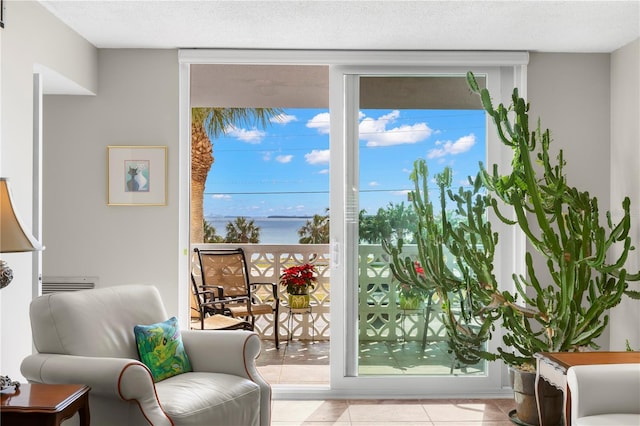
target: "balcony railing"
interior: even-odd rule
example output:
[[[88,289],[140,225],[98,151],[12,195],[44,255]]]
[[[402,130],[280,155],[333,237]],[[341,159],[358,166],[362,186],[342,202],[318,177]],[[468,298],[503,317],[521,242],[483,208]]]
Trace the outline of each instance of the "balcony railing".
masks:
[[[393,277],[390,269],[388,256],[379,245],[359,245],[359,325],[359,341],[405,340],[421,340],[424,336],[430,341],[446,339],[446,332],[439,318],[439,305],[435,299],[425,300],[419,308],[414,310],[404,310],[400,308],[398,299],[397,282]],[[318,283],[310,293],[313,319],[308,315],[293,315],[291,319],[291,331],[289,327],[286,290],[282,286],[278,286],[282,309],[280,310],[279,327],[280,338],[285,338],[291,334],[294,338],[307,339],[326,340],[330,338],[330,252],[328,244],[271,245],[265,244],[200,244],[192,246],[203,249],[239,247],[244,248],[249,264],[251,282],[260,283],[277,283],[283,268],[307,262],[315,264],[318,272]],[[265,339],[273,339],[273,318],[265,316],[257,318],[256,331]],[[415,246],[405,245],[403,254],[411,256],[418,254]],[[264,301],[271,296],[265,288],[256,295]],[[197,259],[193,253],[192,265],[195,275],[199,275]]]

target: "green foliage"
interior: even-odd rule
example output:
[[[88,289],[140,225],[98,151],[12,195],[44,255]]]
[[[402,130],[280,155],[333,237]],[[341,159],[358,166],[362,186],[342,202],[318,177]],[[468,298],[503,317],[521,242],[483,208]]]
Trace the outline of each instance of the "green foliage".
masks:
[[[245,217],[239,216],[232,222],[227,223],[226,228],[226,236],[224,240],[225,243],[260,243],[260,227],[256,226],[253,219],[249,220]]]
[[[529,106],[514,88],[511,106],[498,105],[494,110],[488,91],[471,84],[472,89],[481,97],[483,106],[492,119],[503,144],[511,148],[513,153],[511,169],[502,176],[495,165],[491,174],[481,166],[481,178],[492,197],[491,206],[497,217],[510,224],[505,213],[507,209],[514,212],[517,225],[536,252],[526,254],[527,276],[514,276],[516,291],[512,296],[514,304],[518,298],[528,307],[504,305],[495,311],[500,313],[506,330],[503,343],[516,351],[502,351],[501,356],[509,363],[531,362],[533,354],[540,351],[572,351],[585,347],[598,348],[594,341],[602,333],[608,322],[608,310],[620,303],[629,282],[640,279],[638,274],[628,274],[624,265],[631,249],[630,226],[630,201],[627,196],[622,203],[623,216],[619,223],[613,223],[610,213],[606,213],[606,220],[600,217],[597,198],[568,185],[562,169],[566,163],[560,150],[555,163],[550,159],[549,148],[551,140],[549,130],[542,131],[539,121],[535,130],[530,130],[528,110]],[[534,266],[533,255],[543,257],[547,271]],[[475,78],[470,72],[467,79],[472,82]]]
[[[265,127],[272,120],[277,120],[284,110],[277,108],[232,108],[210,107],[198,107],[192,109],[192,123],[202,123],[209,138],[213,140],[226,133],[230,127],[239,126],[254,126]]]
[[[218,235],[217,235],[215,227],[211,225],[205,220],[203,220],[203,243],[222,243],[224,240],[224,238]]]
[[[300,244],[328,244],[330,235],[329,232],[329,217],[328,210],[327,208],[324,215],[314,215],[312,219],[307,221],[298,231],[299,241]]]
[[[479,179],[471,182],[471,190],[460,189],[456,195],[451,190],[452,170],[448,167],[434,177],[438,186],[439,200],[437,213],[429,196],[428,183],[428,169],[425,161],[420,159],[415,162],[411,179],[415,185],[411,194],[412,204],[418,218],[417,238],[418,260],[424,271],[423,275],[417,274],[413,265],[414,259],[402,256],[403,241],[399,240],[395,246],[386,241],[382,245],[391,256],[390,269],[402,285],[414,286],[426,292],[434,292],[443,305],[443,313],[441,317],[449,338],[449,347],[459,361],[473,365],[482,359],[494,360],[496,356],[483,350],[494,328],[491,321],[482,322],[481,308],[491,304],[493,295],[497,292],[497,283],[492,273],[494,252],[498,236],[491,231],[490,224],[484,220],[485,201]],[[456,209],[450,213],[446,209],[447,199],[455,201]],[[479,276],[474,271],[487,271]]]
[[[449,169],[436,177],[440,191],[441,222],[436,222],[428,195],[426,163],[421,159],[416,162],[412,178],[414,182],[413,205],[419,218],[418,239],[419,259],[425,270],[424,278],[412,274],[408,258],[402,258],[402,240],[395,247],[385,243],[385,248],[392,256],[392,273],[401,282],[432,289],[442,296],[445,308],[443,318],[450,340],[451,347],[460,361],[469,363],[500,358],[510,365],[534,364],[533,354],[542,351],[574,351],[585,347],[598,348],[594,340],[601,335],[608,322],[608,310],[620,303],[623,294],[640,299],[640,292],[628,289],[629,283],[640,280],[640,273],[629,274],[624,266],[630,251],[634,250],[630,237],[630,201],[626,197],[622,203],[623,218],[614,224],[609,212],[601,219],[597,198],[568,185],[563,170],[565,163],[561,150],[554,164],[549,155],[550,135],[548,130],[541,131],[539,122],[535,130],[530,130],[527,104],[514,88],[511,106],[498,105],[495,109],[488,90],[479,88],[473,75],[468,73],[469,87],[479,95],[483,106],[495,124],[501,142],[512,150],[513,158],[509,169],[502,175],[495,164],[490,173],[481,163],[478,177],[469,180],[474,190],[460,190],[456,193],[448,189],[451,182]],[[499,220],[522,231],[535,251],[526,253],[526,276],[513,274],[514,291],[501,291],[493,273],[493,259],[498,239],[485,215],[491,210]],[[495,354],[483,349],[497,323],[504,328],[503,344]],[[456,213],[466,219],[457,223],[448,222],[444,207],[447,198],[457,203]],[[542,259],[547,269],[538,267],[534,259]],[[455,260],[447,265],[445,249]],[[457,302],[462,313],[459,317],[453,314]],[[461,295],[458,301],[451,298],[451,294]],[[450,265],[455,265],[459,273],[452,271]]]
[[[379,208],[375,216],[367,215],[365,210],[360,210],[359,221],[359,240],[364,243],[375,244],[391,240],[396,241],[399,239],[408,239],[412,241],[417,230],[417,219],[416,214],[413,208],[403,202],[396,204],[390,202],[386,208]]]

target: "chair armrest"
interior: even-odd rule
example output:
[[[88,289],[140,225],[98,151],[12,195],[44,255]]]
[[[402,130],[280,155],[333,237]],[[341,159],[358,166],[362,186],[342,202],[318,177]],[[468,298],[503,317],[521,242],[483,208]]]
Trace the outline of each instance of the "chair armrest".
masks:
[[[259,336],[253,332],[242,330],[181,330],[185,350],[194,371],[224,373],[244,377],[258,383],[264,380],[258,371],[255,362],[261,351],[261,342]]]
[[[245,302],[249,300],[249,297],[245,296],[233,297],[227,297],[221,296],[223,297],[215,297],[206,302],[200,303],[201,307],[210,307],[217,310],[221,313],[225,313],[225,304],[236,303],[241,302]]]
[[[274,301],[277,305],[279,302],[279,298],[278,285],[277,283],[267,282],[252,282],[250,285],[254,288],[259,286],[266,287],[271,287],[272,292],[274,300]]]
[[[34,354],[25,358],[21,365],[21,372],[28,381],[40,383],[82,383],[91,387],[92,393],[124,399],[135,399],[146,392],[154,393],[154,386],[152,377],[147,367],[138,360],[123,358],[89,357],[57,354]],[[135,381],[135,387],[131,386]]]
[[[253,332],[241,330],[209,330],[205,331],[197,330],[181,330],[184,346],[194,371],[225,373],[246,378],[259,385],[261,394],[261,425],[270,425],[270,420],[272,391],[270,384],[260,375],[255,362],[260,353],[261,343],[259,336]]]
[[[24,359],[21,365],[21,373],[30,382],[55,384],[62,383],[78,383],[88,385],[91,389],[91,394],[127,401],[136,401],[144,416],[152,421],[152,425],[169,426],[173,424],[162,408],[157,398],[155,387],[151,373],[147,367],[138,360],[123,358],[89,357],[57,354],[33,354]]]
[[[224,290],[222,286],[206,285],[199,285],[198,288],[202,290],[200,293],[204,294],[205,293],[212,294],[217,293],[217,296],[213,296],[216,297],[223,298],[223,292]]]

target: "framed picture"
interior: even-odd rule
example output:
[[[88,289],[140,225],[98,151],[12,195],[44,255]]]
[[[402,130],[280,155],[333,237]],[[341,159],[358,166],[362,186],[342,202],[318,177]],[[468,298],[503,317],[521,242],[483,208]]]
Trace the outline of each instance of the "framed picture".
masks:
[[[161,206],[167,204],[167,146],[108,146],[107,178],[108,186],[108,206],[138,205],[145,206]]]

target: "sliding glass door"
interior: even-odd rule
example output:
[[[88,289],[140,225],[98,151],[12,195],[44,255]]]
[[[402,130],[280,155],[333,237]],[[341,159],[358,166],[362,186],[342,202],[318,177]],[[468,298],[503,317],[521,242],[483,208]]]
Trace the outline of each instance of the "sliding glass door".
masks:
[[[455,181],[452,186],[468,186],[467,176],[475,176],[480,162],[486,164],[486,116],[476,97],[468,90],[465,76],[395,76],[391,77],[361,76],[360,81],[360,105],[358,123],[358,319],[358,375],[486,375],[486,363],[463,364],[449,353],[448,338],[442,319],[443,299],[436,292],[398,281],[391,272],[389,255],[384,248],[384,243],[397,248],[402,239],[402,256],[413,258],[415,270],[421,271],[416,240],[418,219],[409,194],[415,189],[410,177],[417,159],[426,159],[430,175],[429,196],[436,196],[437,190],[433,177],[447,167],[452,168]],[[452,294],[447,298],[456,303],[464,294]],[[453,204],[449,201],[448,212],[453,215]],[[448,266],[455,269],[455,264],[450,257]]]
[[[329,155],[330,240],[328,253],[331,282],[327,315],[331,339],[330,360],[330,380],[328,386],[274,386],[274,398],[440,397],[505,395],[501,390],[509,384],[506,369],[499,363],[463,364],[449,354],[441,320],[442,300],[433,293],[413,294],[393,277],[382,241],[394,244],[402,237],[404,243],[403,254],[413,256],[416,249],[414,243],[415,214],[408,193],[412,186],[409,177],[416,159],[425,159],[432,177],[447,165],[454,169],[453,188],[462,185],[468,175],[475,174],[478,162],[502,165],[510,161],[509,153],[502,148],[477,99],[466,86],[465,75],[470,69],[490,91],[496,102],[508,103],[513,87],[519,87],[524,96],[527,53],[510,52],[383,52],[186,50],[180,52],[181,73],[180,198],[182,219],[180,234],[181,290],[188,295],[188,245],[189,145],[190,67],[196,64],[228,64],[241,68],[254,65],[305,66],[327,66],[329,70],[329,106],[330,128]],[[497,226],[502,241],[494,265],[499,281],[510,286],[512,273],[523,273],[524,266],[515,262],[524,246],[521,236]],[[188,316],[188,303],[181,305],[181,318]],[[494,339],[500,339],[500,330],[495,330]]]
[[[384,246],[398,247],[402,239],[402,257],[415,259],[414,267],[420,271],[416,241],[417,219],[410,195],[415,186],[410,178],[416,159],[425,160],[429,171],[428,195],[439,205],[434,176],[448,166],[453,170],[452,189],[468,186],[468,176],[475,176],[480,164],[498,164],[502,162],[500,146],[489,130],[488,121],[479,99],[467,86],[465,69],[450,68],[364,67],[335,68],[331,83],[343,86],[340,98],[332,103],[332,123],[342,117],[333,129],[332,147],[341,145],[344,158],[332,157],[332,166],[342,165],[342,173],[332,168],[332,188],[343,188],[342,235],[334,237],[344,251],[343,269],[344,277],[344,320],[344,352],[337,348],[332,359],[332,386],[374,393],[385,389],[396,395],[456,394],[474,392],[499,391],[506,379],[502,365],[482,361],[467,365],[451,353],[442,316],[443,298],[435,292],[422,290],[396,280],[390,266],[390,256]],[[476,68],[475,72],[480,84],[488,87],[494,96],[501,96],[505,71],[498,68]],[[503,254],[513,253],[518,243],[512,236],[504,239]],[[506,257],[501,257],[495,269],[507,279],[519,265],[511,265],[507,270],[499,269]],[[451,305],[468,296],[462,292],[447,295]],[[454,215],[453,206],[449,203],[446,214]],[[462,320],[461,313],[452,308],[454,314]],[[447,263],[456,268],[451,258]],[[340,219],[332,215],[332,223]]]

